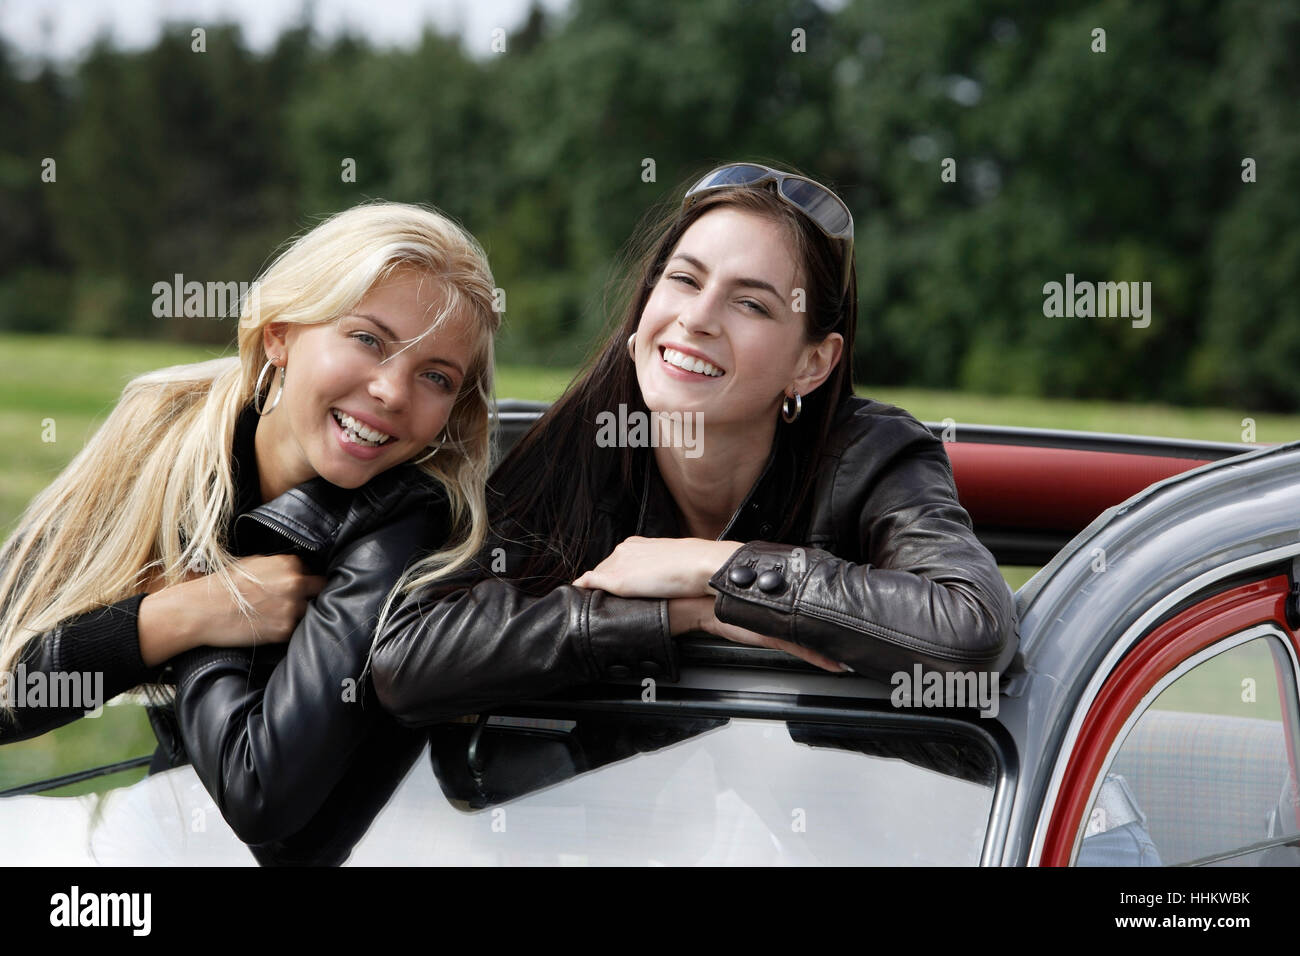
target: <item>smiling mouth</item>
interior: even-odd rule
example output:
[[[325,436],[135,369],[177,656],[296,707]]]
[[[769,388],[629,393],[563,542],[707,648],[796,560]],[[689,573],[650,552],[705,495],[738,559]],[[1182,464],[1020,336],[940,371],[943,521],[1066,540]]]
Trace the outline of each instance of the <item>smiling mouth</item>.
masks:
[[[331,408],[331,414],[342,430],[343,440],[364,447],[378,447],[394,440],[392,436],[369,427],[336,408]]]
[[[660,346],[661,359],[666,363],[687,372],[698,374],[704,377],[714,378],[724,376],[724,371],[706,361],[680,352],[670,347]]]

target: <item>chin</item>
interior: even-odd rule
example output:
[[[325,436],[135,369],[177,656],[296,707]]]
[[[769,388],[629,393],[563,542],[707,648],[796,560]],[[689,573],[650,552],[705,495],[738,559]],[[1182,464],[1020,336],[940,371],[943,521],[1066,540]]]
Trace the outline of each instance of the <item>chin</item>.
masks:
[[[377,468],[373,467],[362,468],[350,463],[337,464],[332,462],[323,468],[316,470],[318,474],[327,481],[336,486],[346,489],[355,489],[362,486],[375,476],[385,470],[387,466]]]
[[[642,390],[641,397],[647,408],[652,412],[658,413],[685,412],[705,411],[710,403],[701,401],[699,396],[689,396],[670,389],[655,388],[648,390]]]
[[[673,400],[670,398],[666,400],[647,401],[647,408],[653,413],[674,414],[672,413],[702,415],[706,419],[712,419],[719,410],[715,404],[697,399],[692,401],[684,399]]]

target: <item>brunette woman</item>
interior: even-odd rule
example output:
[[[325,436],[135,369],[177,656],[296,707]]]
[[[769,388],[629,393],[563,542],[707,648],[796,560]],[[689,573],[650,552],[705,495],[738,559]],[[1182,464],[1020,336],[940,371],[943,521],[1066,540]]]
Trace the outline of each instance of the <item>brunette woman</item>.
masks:
[[[1012,595],[958,500],[942,443],[905,410],[853,395],[850,363],[857,317],[852,216],[836,194],[811,179],[743,162],[717,168],[697,181],[650,236],[631,276],[628,308],[588,368],[511,452],[490,480],[494,532],[474,568],[437,582],[411,581],[411,590],[380,626],[371,662],[380,701],[405,724],[417,724],[595,680],[676,677],[675,636],[695,630],[785,651],[832,671],[850,670],[882,678],[917,665],[941,670],[1002,671],[1016,649]],[[655,441],[631,425],[612,448],[608,426],[640,415],[660,428]]]

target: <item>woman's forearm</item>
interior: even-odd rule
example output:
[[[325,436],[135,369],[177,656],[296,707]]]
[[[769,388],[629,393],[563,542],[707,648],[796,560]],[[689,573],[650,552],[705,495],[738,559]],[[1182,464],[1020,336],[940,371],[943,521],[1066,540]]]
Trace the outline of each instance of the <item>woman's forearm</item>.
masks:
[[[856,523],[856,540],[844,535],[851,559],[821,549],[755,541],[738,550],[711,581],[719,593],[714,610],[719,620],[800,644],[860,671],[882,676],[919,664],[938,670],[993,670],[1005,665],[1016,647],[1014,599],[993,558],[972,531],[970,518],[958,502],[943,449],[929,444],[886,471],[842,520]]]
[[[932,568],[923,573],[854,563],[817,549],[801,548],[798,562],[792,562],[792,547],[763,542],[747,545],[714,579],[719,592],[714,611],[721,621],[793,642],[845,663],[858,672],[881,676],[908,669],[917,662],[936,670],[992,670],[1005,663],[1006,650],[1014,645],[1013,596],[995,568],[954,568],[936,577]],[[755,574],[737,577],[740,583],[730,575],[731,568],[747,568]],[[765,574],[773,575],[764,582],[771,588],[765,591],[756,579]]]
[[[248,646],[286,641],[306,611],[308,600],[324,586],[321,577],[308,574],[300,558],[284,555],[250,555],[235,561],[229,574],[244,607],[215,574],[196,575],[170,586],[154,588],[141,604],[138,627],[141,658],[150,666],[157,666],[184,652],[202,646]]]
[[[413,726],[480,710],[497,703],[540,696],[596,680],[651,677],[675,680],[676,663],[666,601],[622,597],[566,584],[540,596],[529,595],[507,580],[487,578],[434,599],[409,598],[393,615],[377,639],[372,656],[372,674],[379,701],[402,723]]]
[[[193,602],[186,600],[175,588],[168,588],[147,595],[140,603],[137,624],[140,656],[146,667],[156,667],[179,654],[200,645],[198,623]]]

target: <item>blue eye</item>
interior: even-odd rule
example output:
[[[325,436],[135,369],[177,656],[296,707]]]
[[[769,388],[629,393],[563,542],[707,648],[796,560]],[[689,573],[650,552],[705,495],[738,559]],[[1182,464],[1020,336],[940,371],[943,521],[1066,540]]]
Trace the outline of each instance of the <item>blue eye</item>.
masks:
[[[381,344],[379,339],[375,336],[367,332],[362,331],[353,333],[352,337],[368,347],[373,348]]]
[[[426,374],[431,382],[433,381],[440,386],[448,390],[452,390],[452,381],[445,375],[438,372],[431,372]]]
[[[759,314],[766,316],[770,314],[768,309],[758,302],[750,299],[741,300],[741,305]]]

